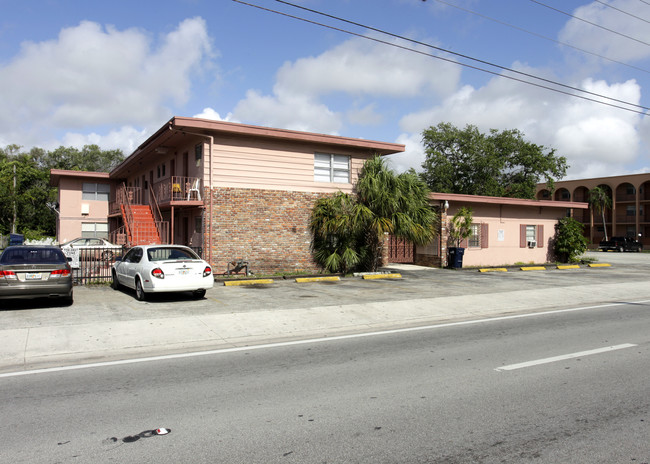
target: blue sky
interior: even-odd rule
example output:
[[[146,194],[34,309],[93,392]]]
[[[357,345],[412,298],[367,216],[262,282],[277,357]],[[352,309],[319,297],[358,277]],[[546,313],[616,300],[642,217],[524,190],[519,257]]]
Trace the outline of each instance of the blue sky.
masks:
[[[127,155],[172,116],[193,116],[401,143],[407,146],[406,152],[391,158],[394,169],[419,168],[424,158],[421,130],[441,122],[476,125],[482,130],[519,128],[531,142],[553,148],[570,162],[569,178],[602,176],[650,171],[650,121],[645,115],[583,100],[464,67],[460,62],[512,75],[506,71],[324,17],[272,0],[247,0],[253,4],[346,29],[364,37],[350,35],[227,0],[131,1],[96,2],[63,0],[15,1],[0,1],[0,144],[47,148],[95,143],[106,149],[121,148]],[[298,0],[294,3],[464,55],[633,104],[650,107],[650,2],[641,0]],[[446,58],[448,62],[371,40],[367,36]]]

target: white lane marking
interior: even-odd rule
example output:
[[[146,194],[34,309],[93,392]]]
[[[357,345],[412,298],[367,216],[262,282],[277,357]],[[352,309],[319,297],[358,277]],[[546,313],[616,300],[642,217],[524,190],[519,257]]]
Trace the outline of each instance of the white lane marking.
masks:
[[[463,321],[380,331],[302,340],[226,348],[204,351],[183,353],[112,361],[29,370],[4,373],[0,373],[0,378],[83,369],[101,367],[185,358],[209,355],[213,355],[273,348],[326,342],[349,339],[419,331],[484,323],[488,322],[510,320],[572,312],[615,307],[625,305],[650,303],[650,299],[633,302],[624,302],[546,311]]]
[[[570,359],[608,352],[618,350],[634,347],[639,345],[627,343],[629,344],[624,344],[607,347],[584,351],[563,355],[515,364],[500,367],[495,369],[497,371],[508,371],[544,364]]]

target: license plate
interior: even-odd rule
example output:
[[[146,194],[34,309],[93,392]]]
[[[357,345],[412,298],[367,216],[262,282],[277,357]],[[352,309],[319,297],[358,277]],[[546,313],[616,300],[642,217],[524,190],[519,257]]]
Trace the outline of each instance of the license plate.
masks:
[[[178,274],[181,275],[188,275],[190,273],[190,269],[186,269],[187,268],[183,269],[178,269]]]
[[[42,274],[40,273],[27,273],[25,278],[27,279],[25,280],[42,280]]]

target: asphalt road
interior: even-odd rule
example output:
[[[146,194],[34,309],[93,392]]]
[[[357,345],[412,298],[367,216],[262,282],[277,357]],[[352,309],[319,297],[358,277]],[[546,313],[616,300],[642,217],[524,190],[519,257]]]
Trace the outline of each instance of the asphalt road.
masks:
[[[33,463],[180,463],[470,463],[524,462],[547,463],[650,463],[649,304],[637,304],[404,332],[301,345],[288,345],[190,358],[0,378],[0,462]],[[155,436],[149,431],[159,427],[172,429],[169,435]]]

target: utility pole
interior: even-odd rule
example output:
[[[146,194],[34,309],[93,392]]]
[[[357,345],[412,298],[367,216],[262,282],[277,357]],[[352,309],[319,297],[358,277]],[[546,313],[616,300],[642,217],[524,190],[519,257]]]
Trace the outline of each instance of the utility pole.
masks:
[[[14,161],[13,168],[13,216],[12,229],[12,233],[16,233],[17,212],[16,197],[16,187],[17,183],[16,176],[16,165]]]

